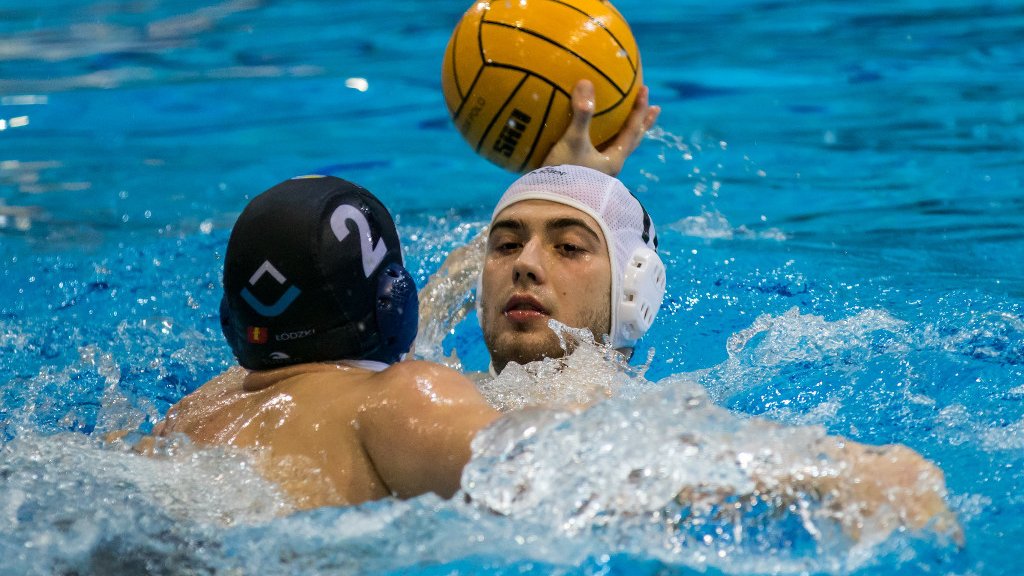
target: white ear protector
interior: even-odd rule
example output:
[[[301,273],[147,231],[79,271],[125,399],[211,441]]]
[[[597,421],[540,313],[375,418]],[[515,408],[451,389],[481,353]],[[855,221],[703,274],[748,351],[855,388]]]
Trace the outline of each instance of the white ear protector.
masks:
[[[631,346],[651,327],[663,300],[666,287],[666,277],[664,264],[656,252],[648,247],[642,246],[636,248],[623,269],[622,282],[619,292],[616,313],[616,324],[613,328],[616,347]]]

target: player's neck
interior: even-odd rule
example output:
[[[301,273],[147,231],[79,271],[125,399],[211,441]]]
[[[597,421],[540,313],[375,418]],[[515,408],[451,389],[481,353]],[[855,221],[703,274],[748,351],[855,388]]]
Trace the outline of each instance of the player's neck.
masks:
[[[336,362],[320,363],[305,363],[268,370],[251,371],[247,374],[243,383],[243,389],[250,392],[260,390],[280,383],[293,378],[328,372],[344,373],[377,372],[387,369],[388,365],[384,363],[366,360],[345,360]]]

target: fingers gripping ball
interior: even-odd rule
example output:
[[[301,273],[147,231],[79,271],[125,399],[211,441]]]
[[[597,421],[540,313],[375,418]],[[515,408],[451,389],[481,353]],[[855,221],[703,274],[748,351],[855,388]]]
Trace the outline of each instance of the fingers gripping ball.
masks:
[[[626,21],[609,2],[601,0],[498,0],[476,2],[464,15],[449,40],[442,68],[442,86],[447,105],[457,128],[477,153],[503,168],[517,172],[536,168],[568,127],[572,116],[571,91],[580,78],[594,82],[596,108],[589,135],[596,146],[610,140],[619,132],[629,114],[642,83],[639,51]]]

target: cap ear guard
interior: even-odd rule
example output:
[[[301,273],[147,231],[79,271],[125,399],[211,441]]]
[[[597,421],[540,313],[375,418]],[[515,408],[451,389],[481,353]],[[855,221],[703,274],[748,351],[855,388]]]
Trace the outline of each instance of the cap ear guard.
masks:
[[[622,285],[616,310],[617,316],[617,332],[614,344],[618,347],[631,346],[651,327],[663,300],[666,288],[666,277],[664,265],[657,253],[649,247],[643,246],[635,249],[623,271]]]
[[[418,328],[418,295],[414,280],[404,267],[394,262],[377,273],[376,308],[375,312],[379,341],[378,347],[365,358],[390,363],[398,362],[409,350],[416,336]]]
[[[238,340],[232,324],[230,320],[230,315],[229,304],[225,295],[221,300],[219,311],[221,329],[225,339],[236,356],[239,354]]]
[[[477,315],[478,325],[483,329],[483,271],[482,266],[477,278],[475,289],[475,308]]]

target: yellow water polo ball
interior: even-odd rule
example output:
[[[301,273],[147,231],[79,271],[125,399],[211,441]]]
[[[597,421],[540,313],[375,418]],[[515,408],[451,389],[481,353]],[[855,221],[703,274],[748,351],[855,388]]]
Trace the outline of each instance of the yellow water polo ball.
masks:
[[[610,2],[599,0],[500,0],[476,2],[461,18],[448,43],[442,68],[442,87],[446,103],[457,129],[478,154],[509,171],[519,172],[537,168],[571,121],[571,92],[579,79],[590,79],[595,87],[595,111],[590,134],[592,142],[598,146],[612,139],[625,123],[642,83],[640,55],[628,23]]]

